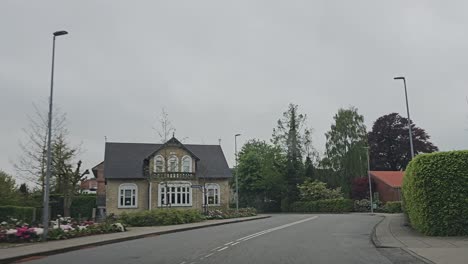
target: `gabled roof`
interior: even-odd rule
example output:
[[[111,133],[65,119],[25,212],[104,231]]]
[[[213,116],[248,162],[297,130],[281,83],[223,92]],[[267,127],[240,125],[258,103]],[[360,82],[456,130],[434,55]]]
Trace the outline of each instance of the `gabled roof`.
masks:
[[[145,178],[143,172],[144,160],[146,159],[156,151],[161,148],[163,144],[129,143],[108,142],[105,146],[104,175],[105,179],[120,179]],[[198,158],[196,176],[210,178],[230,178],[232,175],[220,145],[203,145],[187,144],[183,146]]]
[[[194,153],[178,140],[173,136],[172,138],[162,145],[147,157],[148,159],[153,157],[157,152],[166,147],[176,147],[181,148],[187,151],[192,157],[193,158],[198,161],[199,159]]]
[[[96,165],[91,169],[95,178],[97,178],[97,171],[101,168],[103,167],[104,163],[104,161],[100,162],[100,163]]]
[[[370,171],[372,177],[377,179],[390,186],[394,188],[401,188],[403,180],[404,175],[404,171]]]

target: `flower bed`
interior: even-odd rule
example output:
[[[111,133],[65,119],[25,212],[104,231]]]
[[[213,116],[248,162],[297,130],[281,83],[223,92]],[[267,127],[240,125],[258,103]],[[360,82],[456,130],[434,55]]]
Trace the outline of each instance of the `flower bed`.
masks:
[[[59,240],[92,235],[118,232],[122,232],[126,231],[125,227],[121,224],[108,221],[101,223],[95,223],[91,221],[78,222],[70,218],[58,218],[57,220],[51,221],[51,227],[48,233],[48,240]],[[37,226],[32,226],[16,219],[10,219],[1,223],[0,224],[0,243],[20,243],[41,241],[41,237],[44,231],[43,227]]]
[[[253,216],[257,215],[257,212],[255,208],[249,208],[239,208],[239,210],[237,214],[236,209],[230,209],[232,208],[226,209],[214,209],[208,210],[206,217],[206,219],[210,220],[213,219],[225,219],[242,217],[246,217]]]

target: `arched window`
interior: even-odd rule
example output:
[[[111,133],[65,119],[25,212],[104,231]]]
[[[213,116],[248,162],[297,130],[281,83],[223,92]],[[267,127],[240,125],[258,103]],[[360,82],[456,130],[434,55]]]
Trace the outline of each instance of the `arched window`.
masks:
[[[158,205],[159,207],[170,206],[192,206],[192,190],[190,182],[182,181],[170,181],[168,182],[163,182],[158,185],[159,194]]]
[[[157,172],[164,172],[164,159],[161,155],[157,155],[154,160],[154,171]]]
[[[220,204],[220,188],[219,184],[211,183],[205,184],[206,192],[204,196],[203,203],[209,206],[219,206]]]
[[[184,156],[182,159],[182,172],[192,172],[192,160],[190,156]]]
[[[118,208],[137,208],[138,202],[138,188],[136,184],[130,183],[124,183],[119,186]]]
[[[168,171],[171,172],[177,172],[179,171],[178,166],[178,158],[174,155],[170,156],[170,157],[168,161]]]

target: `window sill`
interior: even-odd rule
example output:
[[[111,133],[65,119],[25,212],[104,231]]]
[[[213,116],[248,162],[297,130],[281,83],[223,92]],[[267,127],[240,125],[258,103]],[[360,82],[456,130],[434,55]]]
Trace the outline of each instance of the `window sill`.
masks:
[[[135,206],[118,206],[118,209],[136,209],[139,207]]]

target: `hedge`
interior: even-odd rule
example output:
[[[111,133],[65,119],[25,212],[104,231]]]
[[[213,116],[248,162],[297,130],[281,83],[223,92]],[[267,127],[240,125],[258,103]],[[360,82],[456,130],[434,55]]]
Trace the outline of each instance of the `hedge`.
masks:
[[[94,195],[82,195],[76,196],[73,198],[70,210],[71,217],[75,218],[79,217],[88,218],[92,217],[92,210],[97,207],[96,202],[96,195],[92,194]]]
[[[389,201],[382,207],[380,211],[384,212],[385,213],[401,213],[402,211],[402,205],[400,201]]]
[[[406,171],[402,187],[404,203],[404,209],[407,214],[413,228],[427,235],[447,236],[456,235],[468,235],[468,151],[452,151],[448,152],[443,152],[419,155],[412,160],[409,164]]]
[[[30,223],[32,220],[35,207],[28,207],[8,206],[0,206],[0,222],[7,221],[11,218],[17,219],[23,221]]]
[[[144,211],[128,213],[123,213],[118,216],[119,220],[120,220],[125,224],[133,226],[148,226],[171,225],[198,222],[199,222],[205,219],[199,210],[191,209],[155,209],[157,210]]]
[[[340,198],[341,199],[332,199],[313,201],[302,201],[296,202],[291,205],[291,212],[309,212],[332,213],[340,213],[349,212],[353,211],[354,204],[353,200]]]

